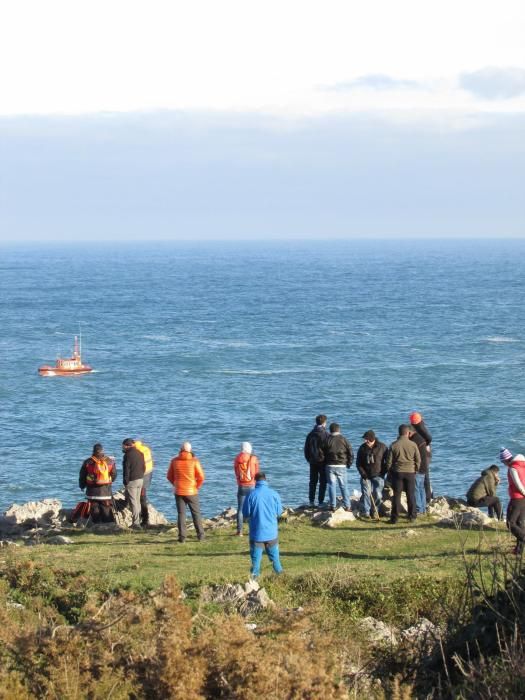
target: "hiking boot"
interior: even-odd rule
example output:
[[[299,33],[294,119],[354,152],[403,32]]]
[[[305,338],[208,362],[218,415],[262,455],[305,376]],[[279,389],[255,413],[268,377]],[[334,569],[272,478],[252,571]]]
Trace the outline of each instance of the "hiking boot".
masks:
[[[178,540],[179,543],[183,543],[185,542],[185,538],[183,538],[179,537]]]
[[[239,531],[238,531],[235,533],[237,537],[243,537],[243,533]]]
[[[371,516],[368,514],[364,513],[359,515],[360,519],[369,520],[371,519]]]
[[[390,524],[396,524],[397,522],[397,518],[390,518],[389,523]]]

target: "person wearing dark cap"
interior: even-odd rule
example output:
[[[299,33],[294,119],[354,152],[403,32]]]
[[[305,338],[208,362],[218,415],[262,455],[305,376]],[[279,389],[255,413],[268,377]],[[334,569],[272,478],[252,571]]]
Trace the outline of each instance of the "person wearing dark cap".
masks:
[[[125,487],[126,496],[132,512],[132,529],[141,529],[141,511],[140,496],[143,484],[143,479],[145,471],[145,462],[144,455],[135,447],[134,440],[130,438],[126,438],[122,443],[123,459],[123,483]]]
[[[409,421],[414,430],[424,439],[426,446],[427,456],[425,470],[424,487],[425,491],[426,503],[428,504],[433,497],[432,488],[430,478],[430,465],[432,457],[432,450],[431,446],[432,440],[432,436],[423,418],[422,414],[414,410],[409,417]]]
[[[419,469],[421,460],[419,450],[416,444],[409,439],[411,428],[407,425],[400,425],[398,430],[399,438],[390,446],[386,464],[391,479],[394,492],[390,522],[392,525],[397,522],[401,506],[401,494],[405,490],[407,500],[409,522],[415,520],[417,516],[415,497],[415,475]]]
[[[90,515],[93,523],[101,523],[114,522],[111,505],[112,495],[112,483],[116,480],[117,473],[114,458],[106,456],[102,444],[98,443],[93,446],[92,455],[82,463],[79,478],[79,488],[86,491],[86,497],[90,505]]]
[[[384,485],[384,479],[386,472],[386,462],[388,451],[387,446],[378,440],[373,430],[367,430],[362,437],[365,440],[358,450],[356,460],[356,467],[360,475],[361,481],[361,487],[364,513],[362,517],[367,518],[371,517],[375,519],[379,519],[379,511],[382,501],[382,493]]]
[[[327,483],[326,478],[325,457],[323,447],[328,434],[326,427],[327,417],[321,413],[315,418],[316,424],[307,436],[304,445],[304,455],[306,460],[310,466],[309,491],[309,503],[312,508],[315,504],[315,499],[317,484],[319,483],[319,496],[318,501],[320,506],[324,505]]]
[[[500,520],[502,519],[502,507],[500,499],[496,495],[497,487],[500,482],[499,471],[499,467],[494,464],[481,472],[481,476],[475,480],[468,490],[466,496],[468,505],[472,507],[488,507],[488,516]]]

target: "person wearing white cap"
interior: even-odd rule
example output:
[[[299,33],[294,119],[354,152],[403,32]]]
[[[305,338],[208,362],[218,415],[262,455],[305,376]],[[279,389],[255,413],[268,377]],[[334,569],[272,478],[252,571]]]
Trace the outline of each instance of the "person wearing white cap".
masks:
[[[259,470],[259,461],[256,455],[253,454],[252,445],[248,442],[243,442],[241,446],[241,452],[235,457],[234,464],[234,470],[237,483],[237,501],[238,505],[237,516],[237,527],[236,536],[243,536],[243,517],[242,510],[244,501],[246,497],[255,487],[255,477]]]
[[[514,455],[506,448],[501,448],[499,456],[500,460],[508,467],[508,480],[509,496],[510,500],[507,512],[507,523],[510,531],[516,538],[516,545],[514,553],[520,555],[523,553],[525,545],[525,456],[518,454]]]

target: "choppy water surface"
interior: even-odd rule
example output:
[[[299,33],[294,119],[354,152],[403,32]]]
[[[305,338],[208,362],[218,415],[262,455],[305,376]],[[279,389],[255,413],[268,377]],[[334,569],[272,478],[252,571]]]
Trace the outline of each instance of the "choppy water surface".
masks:
[[[81,498],[77,483],[79,466],[97,440],[119,458],[122,438],[141,437],[153,447],[157,466],[150,498],[169,515],[174,515],[173,498],[164,472],[181,442],[189,438],[208,475],[201,494],[204,511],[211,514],[234,502],[233,458],[242,440],[251,440],[270,479],[288,504],[298,504],[307,498],[308,469],[302,454],[304,437],[318,411],[341,423],[343,431],[356,447],[364,431],[372,427],[383,441],[390,442],[412,409],[421,410],[434,435],[433,483],[436,492],[461,496],[480,470],[496,460],[500,444],[525,451],[523,408],[525,243],[521,242],[358,242],[349,243],[152,245],[131,247],[0,249],[1,326],[0,349],[0,396],[2,403],[3,464],[0,474],[0,511],[13,502],[59,496],[69,506]],[[68,353],[81,320],[85,360],[98,370],[92,376],[39,378],[36,367]],[[356,471],[351,470],[351,485],[357,487]]]

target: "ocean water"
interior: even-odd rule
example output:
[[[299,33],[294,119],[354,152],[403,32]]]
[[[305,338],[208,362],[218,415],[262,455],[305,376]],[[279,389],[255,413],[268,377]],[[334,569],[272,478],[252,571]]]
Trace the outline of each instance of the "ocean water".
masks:
[[[172,518],[175,512],[173,497],[164,473],[183,440],[190,440],[208,475],[200,496],[204,513],[211,515],[236,502],[232,462],[243,440],[251,441],[271,484],[291,506],[307,501],[308,468],[302,453],[304,438],[320,411],[341,424],[343,432],[356,448],[364,431],[371,428],[387,443],[395,439],[398,427],[413,409],[421,411],[434,436],[432,478],[435,493],[461,496],[479,471],[497,460],[500,445],[525,452],[523,371],[525,360],[525,241],[360,241],[356,242],[165,244],[0,248],[1,331],[0,344],[0,387],[3,457],[0,472],[0,511],[13,503],[55,496],[71,507],[82,497],[77,480],[80,466],[98,440],[120,461],[122,438],[139,436],[152,446],[156,463],[150,501]],[[36,368],[69,353],[81,322],[84,360],[97,370],[87,376],[41,378]],[[359,487],[356,470],[349,470],[351,488]]]

